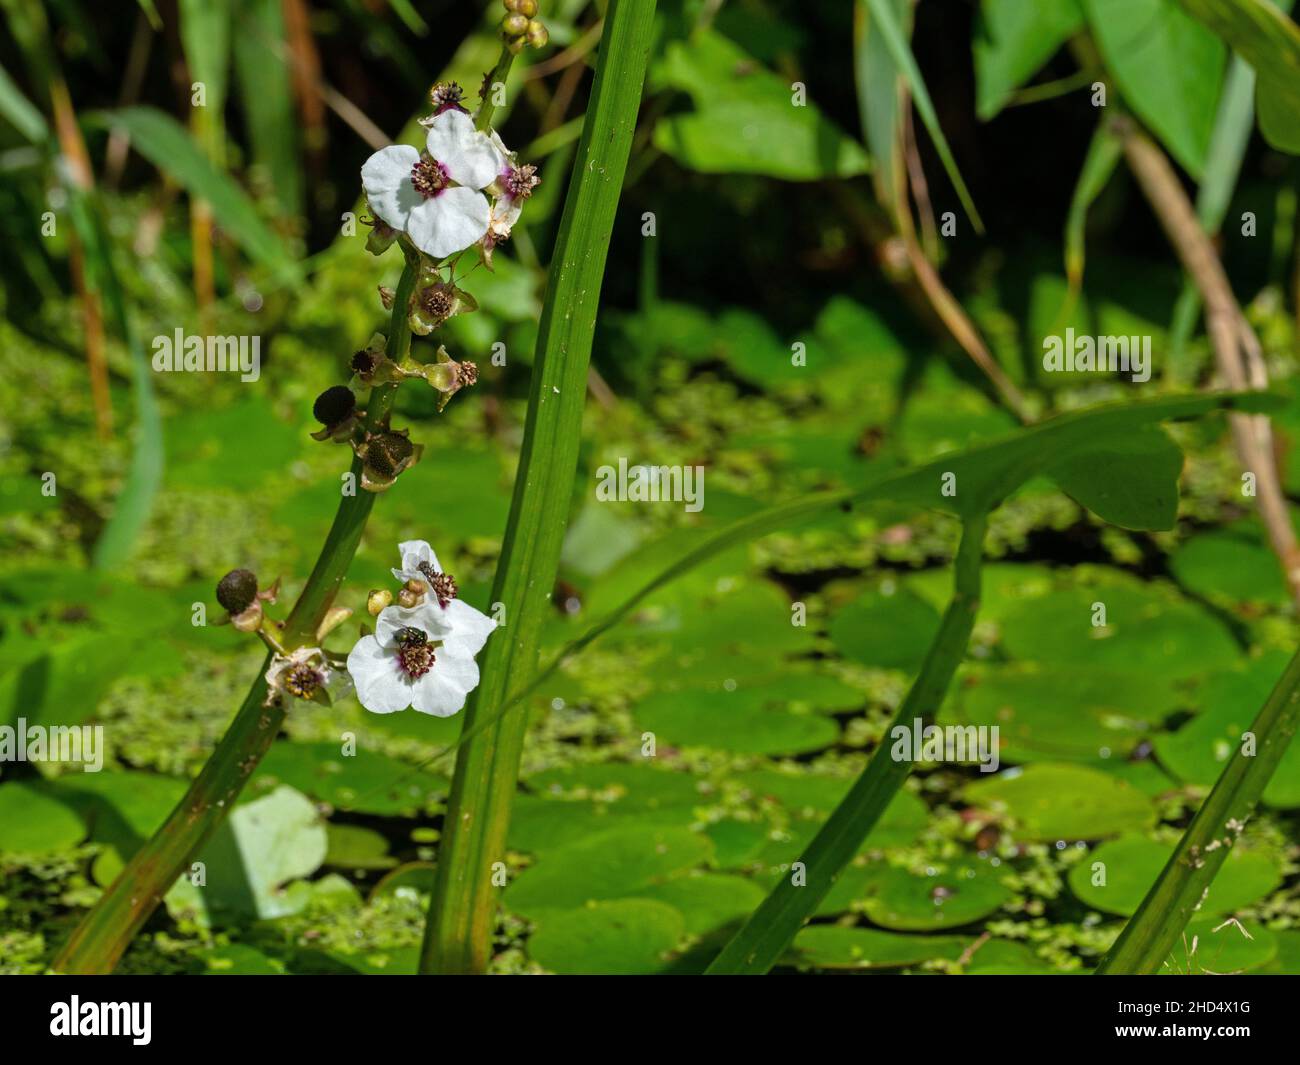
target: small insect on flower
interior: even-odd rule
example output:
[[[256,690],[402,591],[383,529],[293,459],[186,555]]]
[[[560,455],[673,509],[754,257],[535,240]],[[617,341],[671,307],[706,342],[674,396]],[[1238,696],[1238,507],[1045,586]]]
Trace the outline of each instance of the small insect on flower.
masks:
[[[494,182],[505,164],[499,148],[488,134],[476,129],[473,120],[459,107],[451,106],[429,119],[425,154],[408,145],[391,145],[373,154],[361,168],[362,183],[370,208],[384,223],[406,233],[418,249],[439,260],[474,245],[487,232],[491,211],[482,190]]]
[[[377,713],[392,713],[412,707],[418,712],[444,717],[456,714],[480,679],[475,659],[497,622],[457,598],[455,580],[440,570],[436,557],[426,541],[409,541],[401,544],[402,568],[391,571],[401,581],[423,580],[434,593],[412,607],[388,606],[379,613],[374,634],[361,637],[348,656],[348,668],[363,707]]]

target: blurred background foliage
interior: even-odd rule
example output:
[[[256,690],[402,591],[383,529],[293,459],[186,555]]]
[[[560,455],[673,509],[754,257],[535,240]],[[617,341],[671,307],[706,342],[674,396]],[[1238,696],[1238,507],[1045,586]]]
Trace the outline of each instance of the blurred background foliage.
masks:
[[[604,284],[581,461],[549,644],[556,649],[712,528],[803,491],[846,485],[1012,430],[1026,416],[1212,382],[1215,362],[1155,213],[1124,165],[1095,166],[1096,82],[1161,143],[1199,207],[1280,388],[1296,368],[1297,210],[1290,31],[1214,24],[1200,2],[1165,0],[661,0],[656,48]],[[0,722],[104,725],[106,771],[23,762],[0,765],[0,970],[39,972],[96,891],[165,816],[222,731],[262,654],[232,630],[191,623],[224,571],[241,565],[300,589],[336,505],[342,452],[309,440],[311,402],[384,321],[376,286],[395,283],[400,260],[365,253],[357,171],[371,150],[413,136],[429,84],[453,76],[472,92],[496,57],[498,8],[449,0],[0,0],[0,276]],[[1294,612],[1221,419],[1175,429],[1187,455],[1178,528],[1152,536],[1106,526],[1046,484],[1030,484],[992,518],[985,601],[971,654],[939,720],[1001,726],[1003,770],[921,766],[785,961],[803,969],[1059,972],[1089,969],[1133,910],[1295,645]],[[739,547],[665,589],[535,697],[494,964],[501,971],[697,972],[795,859],[876,745],[932,635],[947,592],[954,520],[884,505]],[[207,848],[208,888],[177,887],[124,960],[126,969],[199,972],[413,972],[451,764],[421,765],[458,732],[461,719],[367,715],[351,698],[328,708],[299,705],[220,836]],[[436,418],[433,394],[404,389],[396,412],[427,454],[377,506],[341,599],[354,607],[387,579],[399,539],[429,539],[475,606],[484,602],[506,517],[546,265],[581,120],[604,2],[543,0],[552,45],[514,66],[502,135],[544,179],[512,241],[467,282],[482,310],[449,323],[448,349],[480,364],[480,384]],[[1170,959],[1175,971],[1300,972],[1297,856],[1300,750],[1290,754],[1208,898],[1197,951]],[[1083,333],[1152,336],[1153,380],[1042,373],[1042,338],[1068,325]],[[594,469],[618,461],[705,466],[705,509],[594,501]],[[153,373],[151,338],[186,333],[261,337],[262,377]],[[1300,406],[1275,417],[1277,459],[1289,502],[1300,497]],[[1001,388],[952,337],[963,319],[986,348]],[[956,315],[921,280],[929,266],[955,296]],[[1107,603],[1108,625],[1088,625],[1095,601]],[[1232,913],[1251,931],[1210,931]],[[1256,130],[1249,63],[1260,72]]]

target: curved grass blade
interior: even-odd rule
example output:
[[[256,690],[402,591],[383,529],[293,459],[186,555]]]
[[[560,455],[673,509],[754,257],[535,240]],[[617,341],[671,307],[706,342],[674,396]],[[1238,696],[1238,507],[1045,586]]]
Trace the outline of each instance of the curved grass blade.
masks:
[[[488,643],[482,664],[482,681],[467,710],[466,731],[495,714],[508,696],[511,677],[535,672],[542,626],[549,612],[576,469],[590,353],[605,262],[640,102],[653,25],[654,0],[613,0],[609,6],[591,95],[573,177],[561,219],[541,321],[522,453],[492,599],[505,607],[505,627]],[[485,968],[496,903],[491,866],[502,858],[510,807],[516,787],[527,719],[518,717],[499,721],[461,747],[451,791],[421,960],[421,971],[472,972]]]
[[[976,231],[982,234],[984,230],[982,222],[959,171],[950,148],[941,128],[924,80],[891,4],[889,0],[866,0],[872,21],[879,30],[884,44],[908,83],[913,99],[960,200]]]
[[[96,569],[111,569],[126,561],[151,511],[163,478],[164,446],[161,417],[154,391],[150,362],[129,315],[124,296],[113,262],[110,242],[92,193],[72,188],[69,201],[75,227],[83,243],[89,279],[104,301],[111,319],[130,356],[135,416],[135,434],[130,465],[121,491],[116,500],[112,516],[100,534],[93,551],[92,562]]]
[[[1300,652],[1295,654],[1246,734],[1254,737],[1254,755],[1248,754],[1244,744],[1225,767],[1209,796],[1205,799],[1161,873],[1095,972],[1102,975],[1155,973],[1174,948],[1255,807],[1300,724]]]
[[[208,201],[218,223],[251,257],[280,275],[292,275],[298,270],[286,246],[261,220],[252,201],[238,184],[223,172],[215,168],[183,126],[170,116],[154,108],[135,106],[93,115],[87,120],[99,125],[122,127],[130,137],[132,145],[148,160],[183,186],[193,196]]]
[[[5,70],[0,66],[0,113],[25,139],[34,144],[45,143],[49,137],[49,127],[43,115],[27,98]]]
[[[705,971],[707,975],[762,975],[776,964],[807,919],[811,917],[879,819],[910,772],[912,762],[892,758],[889,747],[882,743],[852,788],[828,818],[801,857],[804,875],[802,884],[784,877]],[[954,592],[939,629],[928,650],[918,675],[889,727],[910,726],[914,719],[934,716],[966,651],[979,605],[982,550],[986,519],[982,514],[965,521],[955,564]]]

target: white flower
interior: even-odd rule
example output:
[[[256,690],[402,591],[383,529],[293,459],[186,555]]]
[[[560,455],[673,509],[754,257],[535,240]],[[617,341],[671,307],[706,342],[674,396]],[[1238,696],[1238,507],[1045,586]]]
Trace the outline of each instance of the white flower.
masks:
[[[463,111],[449,108],[429,121],[425,156],[409,145],[392,145],[373,154],[361,168],[362,183],[371,209],[389,226],[407,233],[416,247],[438,260],[467,248],[487,233],[491,210],[481,190],[492,184],[504,170],[507,162],[491,136],[475,129],[473,120]]]
[[[443,607],[430,597],[414,607],[388,606],[378,615],[375,634],[363,637],[349,653],[347,664],[362,706],[375,713],[391,713],[413,707],[416,711],[442,717],[452,716],[463,707],[468,694],[479,683],[479,671],[474,658],[497,623],[461,600],[451,600]]]
[[[294,650],[287,655],[275,654],[265,676],[271,697],[281,692],[302,699],[326,703],[330,701],[329,689],[335,685],[335,676],[326,656],[320,647],[305,647]]]

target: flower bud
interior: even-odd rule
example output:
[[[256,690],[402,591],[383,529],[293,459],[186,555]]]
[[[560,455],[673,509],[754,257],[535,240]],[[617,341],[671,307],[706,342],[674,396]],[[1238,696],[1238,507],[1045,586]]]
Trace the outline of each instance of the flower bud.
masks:
[[[529,20],[527,16],[517,12],[513,12],[505,16],[501,25],[502,31],[505,36],[514,38],[523,36],[528,30]]]
[[[396,239],[398,235],[397,231],[376,217],[373,223],[372,232],[367,236],[366,248],[371,254],[380,255],[388,249]]]
[[[367,612],[372,616],[377,616],[393,602],[393,596],[390,590],[384,589],[377,589],[370,592],[367,599]]]
[[[246,569],[236,569],[227,573],[220,581],[216,590],[217,601],[231,616],[240,614],[249,608],[257,598],[258,590],[257,579],[254,573]]]
[[[549,33],[544,24],[536,19],[532,19],[528,23],[526,29],[526,40],[531,47],[539,49],[545,46],[549,40]]]

